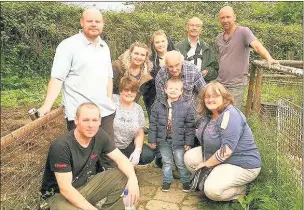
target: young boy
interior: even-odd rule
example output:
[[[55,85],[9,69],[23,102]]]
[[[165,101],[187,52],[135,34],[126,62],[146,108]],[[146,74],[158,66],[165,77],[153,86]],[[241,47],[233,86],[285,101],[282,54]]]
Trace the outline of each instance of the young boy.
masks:
[[[171,183],[173,178],[172,173],[172,168],[174,161],[180,173],[180,179],[183,184],[183,192],[190,192],[189,179],[190,175],[184,164],[184,153],[194,145],[195,128],[194,109],[191,101],[184,101],[181,96],[183,92],[183,84],[181,80],[173,79],[172,78],[167,81],[165,88],[165,92],[167,95],[167,100],[156,102],[153,106],[150,119],[149,142],[152,148],[156,148],[158,146],[162,157],[163,167],[162,166],[163,174],[163,180],[162,191],[169,191]]]

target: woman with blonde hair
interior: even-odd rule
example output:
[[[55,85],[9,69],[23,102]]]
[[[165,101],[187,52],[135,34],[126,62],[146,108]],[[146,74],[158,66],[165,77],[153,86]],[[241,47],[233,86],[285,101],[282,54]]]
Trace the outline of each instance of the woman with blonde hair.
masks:
[[[134,77],[138,81],[139,87],[140,87],[148,81],[152,79],[152,77],[150,74],[152,68],[152,64],[149,58],[150,54],[150,50],[145,43],[138,42],[134,42],[123,54],[118,57],[118,59],[112,62],[113,72],[113,94],[119,94],[119,87],[120,79],[124,76],[130,76]],[[137,102],[140,96],[139,93],[134,101]]]
[[[198,96],[199,108],[199,114],[200,118],[197,124],[199,125],[196,135],[200,142],[201,146],[193,148],[185,153],[184,158],[185,164],[189,171],[193,172],[204,167],[213,169],[203,183],[203,190],[199,192],[199,195],[206,195],[210,200],[221,201],[228,201],[237,199],[246,194],[246,185],[254,180],[260,172],[262,163],[259,151],[255,143],[252,132],[243,113],[233,105],[234,101],[233,97],[222,84],[215,82],[211,82],[204,87]]]

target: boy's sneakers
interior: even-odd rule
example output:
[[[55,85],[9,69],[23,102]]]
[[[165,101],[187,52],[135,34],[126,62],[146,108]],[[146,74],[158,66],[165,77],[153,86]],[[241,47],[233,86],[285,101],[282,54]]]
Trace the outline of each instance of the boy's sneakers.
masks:
[[[185,192],[189,192],[190,190],[190,183],[183,183],[183,186],[182,191]]]
[[[164,192],[168,192],[170,188],[171,183],[166,183],[164,182],[162,186],[162,191]]]

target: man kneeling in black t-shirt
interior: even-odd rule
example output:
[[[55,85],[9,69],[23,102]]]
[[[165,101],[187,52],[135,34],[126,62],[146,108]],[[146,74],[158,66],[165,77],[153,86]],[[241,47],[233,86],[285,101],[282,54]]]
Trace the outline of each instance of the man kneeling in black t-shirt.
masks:
[[[78,107],[75,120],[76,128],[65,135],[56,139],[50,147],[46,163],[41,190],[43,200],[45,205],[48,205],[51,210],[74,210],[78,209],[93,210],[98,210],[95,206],[97,202],[104,198],[106,198],[103,208],[110,210],[123,210],[124,207],[121,195],[124,189],[128,188],[129,193],[134,204],[138,202],[139,196],[139,190],[138,181],[131,163],[120,151],[110,139],[106,132],[99,128],[101,121],[99,108],[93,103],[84,103]],[[96,165],[98,158],[105,154],[117,164],[118,168],[112,169],[96,174]]]

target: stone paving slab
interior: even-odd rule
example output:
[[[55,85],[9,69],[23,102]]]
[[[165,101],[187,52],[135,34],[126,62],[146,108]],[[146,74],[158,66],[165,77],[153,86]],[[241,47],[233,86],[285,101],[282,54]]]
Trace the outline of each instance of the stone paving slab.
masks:
[[[180,180],[173,180],[169,192],[164,192],[161,190],[162,182],[162,170],[156,167],[154,163],[144,166],[140,166],[136,168],[136,172],[138,179],[140,187],[140,200],[137,206],[137,210],[198,210],[197,205],[199,200],[195,194],[191,193],[186,193],[182,191],[182,185]]]
[[[162,201],[154,200],[152,200],[147,203],[146,208],[148,210],[178,210],[180,209],[179,205],[175,203],[171,203]]]

